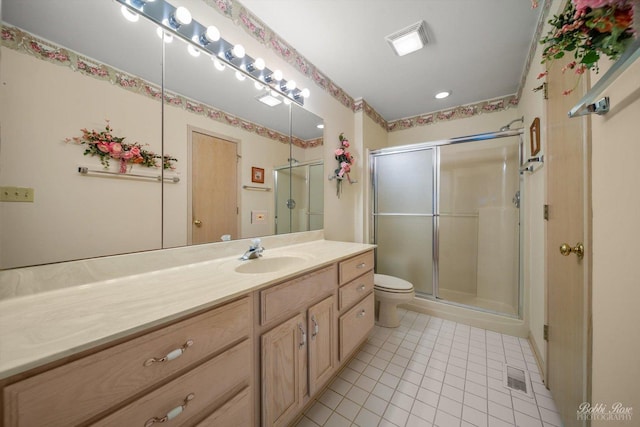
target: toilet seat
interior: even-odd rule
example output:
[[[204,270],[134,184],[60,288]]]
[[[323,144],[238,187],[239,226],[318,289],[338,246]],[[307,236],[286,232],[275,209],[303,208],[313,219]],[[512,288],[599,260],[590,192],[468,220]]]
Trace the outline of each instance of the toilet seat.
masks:
[[[409,282],[405,280],[392,276],[381,274],[374,274],[374,288],[381,291],[391,293],[412,293],[414,290],[413,285]]]

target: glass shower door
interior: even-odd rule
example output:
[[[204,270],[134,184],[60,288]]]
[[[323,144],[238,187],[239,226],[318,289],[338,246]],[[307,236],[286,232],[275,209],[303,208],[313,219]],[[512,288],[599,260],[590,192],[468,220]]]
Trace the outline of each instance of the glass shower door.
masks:
[[[423,149],[414,151],[397,152],[373,156],[374,180],[374,223],[377,247],[376,256],[376,272],[402,278],[412,283],[418,294],[433,295],[433,242],[434,212],[434,149]]]
[[[519,305],[519,201],[519,137],[506,138],[443,146],[439,148],[439,188],[438,265],[438,298],[495,312],[517,316]]]

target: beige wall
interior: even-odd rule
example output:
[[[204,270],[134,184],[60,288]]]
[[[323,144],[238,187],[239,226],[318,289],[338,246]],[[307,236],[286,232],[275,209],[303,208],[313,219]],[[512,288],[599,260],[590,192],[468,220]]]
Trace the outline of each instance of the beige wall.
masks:
[[[592,147],[593,271],[592,278],[593,352],[592,403],[605,403],[609,407],[617,401],[628,407],[634,407],[632,422],[594,421],[593,426],[637,425],[640,421],[640,335],[638,331],[640,291],[637,244],[640,233],[640,222],[637,217],[640,210],[640,193],[637,188],[640,181],[638,123],[640,116],[640,61],[637,61],[602,94],[610,97],[612,103],[610,112],[603,116],[592,115]]]

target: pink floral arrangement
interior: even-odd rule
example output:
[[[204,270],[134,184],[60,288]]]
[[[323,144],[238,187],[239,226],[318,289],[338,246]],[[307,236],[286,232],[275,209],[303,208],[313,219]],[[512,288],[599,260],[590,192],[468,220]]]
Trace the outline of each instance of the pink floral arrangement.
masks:
[[[339,136],[340,147],[334,151],[335,158],[338,162],[338,167],[335,171],[335,176],[337,179],[337,195],[340,196],[342,188],[342,181],[346,178],[348,182],[353,183],[348,175],[355,160],[348,150],[350,146],[348,139],[347,139],[342,132]]]
[[[157,160],[163,158],[162,165],[164,169],[175,169],[174,163],[178,160],[167,155],[163,157],[143,148],[140,143],[124,143],[124,137],[117,137],[112,134],[113,131],[107,119],[107,124],[104,130],[100,132],[93,130],[81,129],[82,137],[65,138],[65,142],[73,142],[77,144],[84,144],[87,146],[83,155],[99,156],[101,164],[107,169],[112,158],[120,162],[120,173],[126,173],[128,164],[137,164],[148,167],[159,167]]]
[[[588,70],[598,71],[598,62],[602,54],[613,60],[618,59],[637,34],[633,29],[634,16],[640,8],[640,0],[571,0],[563,12],[549,21],[553,28],[545,37],[541,39],[541,43],[546,45],[542,55],[542,63],[550,62],[562,58],[568,53],[572,53],[574,58],[562,68],[562,71],[573,70],[579,77]],[[564,96],[571,93],[573,89],[563,91]],[[539,74],[538,79],[545,76],[546,72]]]

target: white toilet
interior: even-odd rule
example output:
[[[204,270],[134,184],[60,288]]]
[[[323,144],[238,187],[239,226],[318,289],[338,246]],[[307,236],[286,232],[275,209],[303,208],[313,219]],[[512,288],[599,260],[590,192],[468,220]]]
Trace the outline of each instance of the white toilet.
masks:
[[[393,328],[398,327],[400,323],[397,314],[397,305],[410,302],[414,298],[415,294],[413,285],[408,281],[392,276],[380,274],[374,274],[374,292],[376,303],[376,314],[377,324],[380,326]]]

